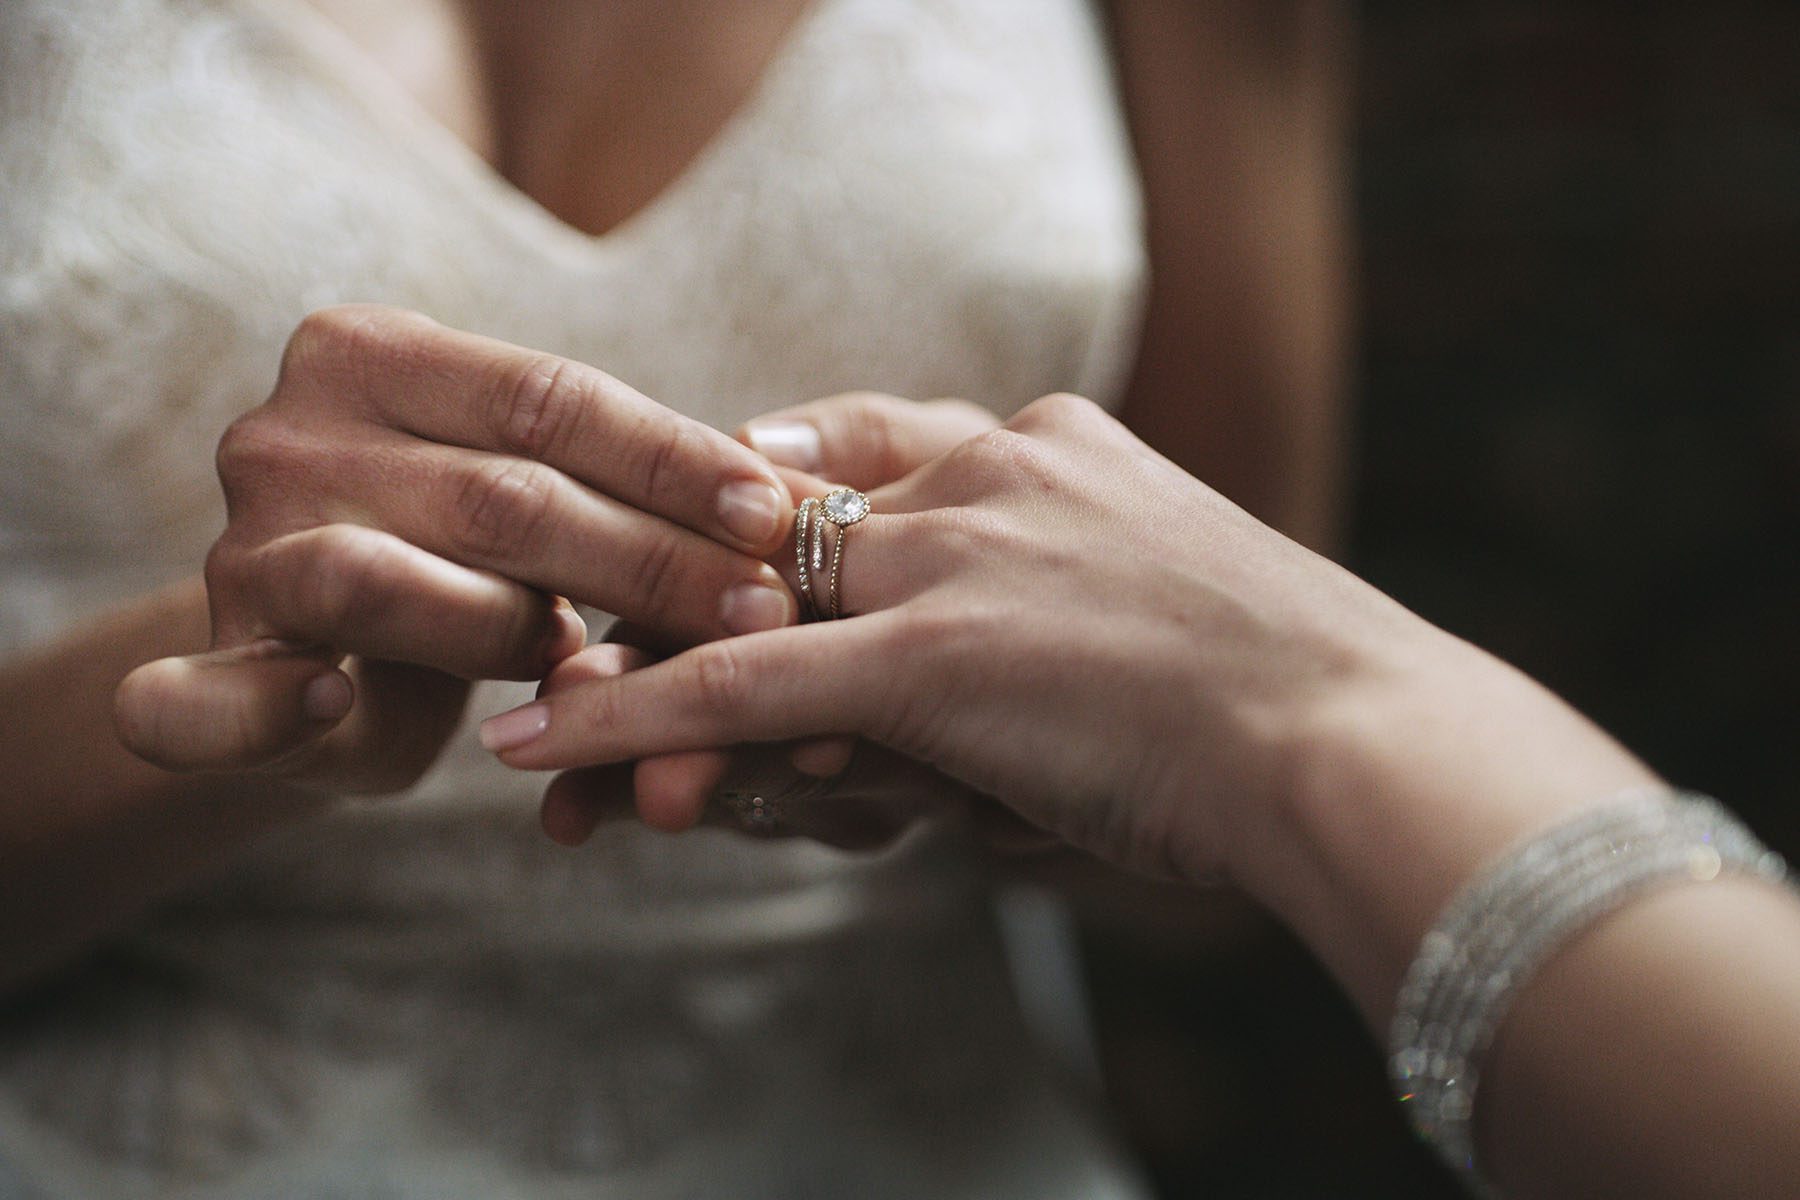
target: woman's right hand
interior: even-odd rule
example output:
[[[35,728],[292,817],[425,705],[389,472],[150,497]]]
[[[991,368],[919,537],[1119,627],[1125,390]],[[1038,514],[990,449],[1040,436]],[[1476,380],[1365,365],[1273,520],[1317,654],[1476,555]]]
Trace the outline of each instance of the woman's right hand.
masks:
[[[564,598],[612,611],[681,645],[777,627],[795,619],[794,599],[778,574],[760,560],[785,538],[793,510],[784,484],[762,458],[719,432],[664,408],[592,367],[447,328],[414,313],[371,306],[341,306],[309,316],[290,339],[273,395],[230,427],[217,452],[229,521],[205,564],[213,643],[207,653],[146,663],[126,678],[116,694],[116,722],[125,745],[154,764],[179,771],[268,771],[351,792],[404,788],[432,762],[459,719],[471,679],[537,679],[584,644],[586,629]]]

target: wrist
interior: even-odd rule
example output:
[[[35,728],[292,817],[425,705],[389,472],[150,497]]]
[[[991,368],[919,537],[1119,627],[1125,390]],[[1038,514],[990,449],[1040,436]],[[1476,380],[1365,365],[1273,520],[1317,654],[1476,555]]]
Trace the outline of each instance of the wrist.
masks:
[[[1472,646],[1428,626],[1416,636],[1380,648],[1332,687],[1321,688],[1290,724],[1282,774],[1270,790],[1264,819],[1230,863],[1234,879],[1294,930],[1333,973],[1376,1029],[1384,1028],[1401,975],[1423,935],[1451,895],[1487,863],[1519,840],[1623,788],[1657,783],[1656,775],[1601,731],[1536,682]]]

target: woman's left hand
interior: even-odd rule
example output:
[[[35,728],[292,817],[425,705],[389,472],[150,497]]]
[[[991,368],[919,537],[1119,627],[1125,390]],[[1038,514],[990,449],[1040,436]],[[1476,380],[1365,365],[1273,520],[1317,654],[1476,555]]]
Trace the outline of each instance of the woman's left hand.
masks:
[[[546,790],[541,816],[547,834],[566,845],[580,845],[605,821],[638,819],[672,833],[703,824],[781,837],[804,837],[849,850],[884,846],[921,818],[966,806],[967,792],[934,769],[850,737],[832,736],[782,744],[678,752],[560,774]],[[775,464],[793,496],[823,496],[838,481],[864,490],[895,482],[964,441],[996,428],[1000,420],[988,409],[957,399],[914,401],[878,393],[846,393],[762,415],[738,430],[737,438]],[[650,631],[619,621],[601,644],[563,661],[540,686],[541,697],[651,664],[669,644]],[[990,840],[1001,846],[1042,844],[1042,835],[1020,839],[1018,823],[989,803],[974,807]],[[731,803],[759,795],[776,796],[786,817],[777,828],[749,821]],[[793,578],[792,542],[773,560]]]
[[[507,764],[526,769],[587,768],[742,743],[837,735],[858,735],[999,800],[1030,823],[1117,863],[1159,875],[1196,876],[1218,869],[1225,827],[1277,788],[1312,707],[1335,698],[1331,680],[1353,676],[1397,629],[1428,628],[1356,578],[1273,532],[1153,452],[1090,402],[1061,395],[1036,402],[1001,428],[963,442],[909,477],[871,492],[873,515],[846,531],[841,584],[848,619],[712,642],[641,670],[619,659],[580,678],[553,682],[539,702],[488,721],[483,737]],[[652,799],[645,819],[673,829],[698,820],[700,800],[690,791],[672,812]]]

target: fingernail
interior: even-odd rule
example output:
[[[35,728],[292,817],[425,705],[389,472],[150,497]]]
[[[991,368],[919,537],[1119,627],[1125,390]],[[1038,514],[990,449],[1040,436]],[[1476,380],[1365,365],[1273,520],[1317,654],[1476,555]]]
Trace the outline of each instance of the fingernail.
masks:
[[[479,731],[479,738],[484,748],[493,753],[498,753],[527,744],[545,732],[549,723],[549,709],[547,705],[534,703],[492,717],[482,722]]]
[[[553,629],[544,644],[543,658],[547,666],[554,666],[585,647],[587,636],[586,624],[573,608],[559,603],[553,613]]]
[[[349,680],[339,672],[332,672],[316,677],[305,686],[302,699],[303,712],[309,721],[335,722],[347,714],[354,700],[353,688]]]
[[[722,522],[731,533],[749,545],[762,545],[775,538],[781,519],[783,506],[781,496],[774,487],[762,482],[740,480],[725,485],[718,495],[718,511]]]
[[[784,627],[792,619],[794,603],[786,588],[747,582],[734,585],[725,593],[721,607],[721,622],[728,632],[740,635]]]
[[[789,754],[790,765],[799,773],[818,778],[834,778],[848,769],[854,752],[854,741],[842,738],[827,738],[799,743]]]
[[[748,424],[745,431],[750,446],[772,463],[816,473],[822,465],[822,451],[819,433],[813,425],[801,422],[772,421]]]

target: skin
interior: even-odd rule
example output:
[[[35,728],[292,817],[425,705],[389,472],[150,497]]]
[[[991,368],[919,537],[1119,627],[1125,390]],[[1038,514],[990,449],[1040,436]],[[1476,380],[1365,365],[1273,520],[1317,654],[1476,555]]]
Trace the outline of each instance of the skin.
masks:
[[[206,563],[212,649],[205,655],[146,664],[121,685],[116,708],[121,736],[138,755],[170,769],[221,770],[271,765],[346,790],[392,790],[391,772],[416,776],[458,718],[471,678],[533,679],[585,642],[585,627],[559,596],[607,608],[689,642],[788,623],[796,613],[780,577],[751,557],[779,540],[789,519],[787,492],[768,466],[712,430],[663,408],[593,368],[443,328],[418,315],[370,306],[347,306],[314,314],[292,337],[273,396],[232,425],[217,452],[229,523]],[[407,722],[426,745],[396,749],[386,712],[397,703],[441,716]],[[358,677],[332,666],[346,655],[358,656]],[[389,664],[407,664],[397,684],[381,674]],[[237,706],[256,711],[249,720],[228,719]]]
[[[1312,548],[1329,550],[1335,541],[1343,491],[1351,260],[1348,192],[1354,29],[1344,5],[1318,0],[1113,0],[1108,4],[1120,82],[1143,182],[1152,277],[1141,342],[1123,408],[1124,423],[1158,451],[1276,528]]]
[[[714,430],[656,405],[595,369],[455,331],[400,310],[353,305],[310,317],[292,337],[274,393],[231,426],[218,451],[230,520],[198,580],[120,608],[4,668],[8,764],[20,786],[9,791],[0,836],[10,867],[0,893],[11,979],[26,978],[167,888],[200,877],[249,837],[322,808],[327,795],[391,793],[409,786],[435,759],[460,718],[473,678],[534,679],[584,644],[587,633],[562,596],[623,613],[681,642],[791,622],[797,608],[780,576],[760,560],[784,538],[792,505],[781,479],[761,457]]]
[[[202,576],[125,602],[0,664],[0,762],[12,782],[0,809],[0,988],[49,969],[156,898],[204,880],[250,838],[322,811],[336,795],[401,793],[437,757],[476,677],[535,678],[583,639],[560,594],[628,613],[659,647],[729,633],[720,605],[727,582],[774,579],[756,560],[784,536],[731,537],[703,510],[727,480],[779,482],[761,460],[686,421],[647,412],[629,389],[588,369],[445,331],[404,315],[341,309],[314,317],[298,331],[277,393],[231,430],[220,452],[231,523]],[[1257,6],[1117,0],[1105,6],[1144,175],[1156,279],[1143,364],[1129,387],[1133,420],[1158,427],[1158,444],[1184,465],[1222,479],[1241,465],[1232,438],[1259,447],[1242,481],[1244,502],[1305,537],[1324,537],[1335,477],[1331,448],[1341,367],[1337,136],[1344,114],[1341,55],[1308,30],[1329,28],[1330,5],[1283,5],[1281,19],[1245,21]],[[510,5],[494,0],[313,0],[359,54],[529,196],[575,228],[602,233],[649,204],[751,94],[808,0]],[[492,423],[495,386],[550,378],[587,381],[575,423],[592,442],[628,447],[634,469],[674,463],[644,495]],[[1252,253],[1191,220],[1194,177],[1229,165],[1208,155],[1293,139],[1294,154],[1230,166],[1244,193],[1293,196],[1279,207],[1232,200],[1221,226],[1253,216],[1269,234]],[[708,791],[728,768],[723,754],[649,757],[630,773],[675,797]],[[1234,313],[1247,286],[1261,297],[1204,356],[1183,356],[1179,314]],[[571,551],[618,566],[594,594],[555,567]],[[455,430],[426,426],[409,407],[429,398],[464,402]],[[391,469],[435,499],[424,514],[373,481]],[[822,771],[843,760],[844,742],[802,748]],[[645,563],[667,563],[641,591],[616,585]],[[509,558],[503,548],[522,539],[534,552]],[[1176,170],[1168,155],[1199,157]]]
[[[635,669],[611,648],[579,654],[557,669],[538,702],[486,722],[483,740],[518,769],[594,772],[641,757],[718,745],[851,735],[933,769],[1034,826],[1126,869],[1194,882],[1224,878],[1243,888],[1291,927],[1333,973],[1382,1037],[1401,975],[1425,931],[1453,892],[1504,850],[1612,793],[1659,782],[1642,763],[1532,680],[1409,613],[1347,572],[1280,535],[1169,463],[1085,400],[1054,396],[870,493],[875,512],[851,531],[842,582],[849,618],[714,642]],[[1475,1112],[1481,1161],[1510,1195],[1683,1197],[1790,1194],[1800,1166],[1789,1132],[1800,1117],[1800,903],[1791,892],[1729,875],[1715,884],[1662,889],[1579,932],[1522,991],[1498,1038]],[[865,444],[906,445],[911,409],[852,397],[794,411],[784,419],[843,430],[864,407]],[[646,820],[675,829],[700,817],[658,793],[638,798]],[[803,834],[855,801],[824,796],[789,813]],[[609,800],[552,787],[566,812],[600,819]]]

